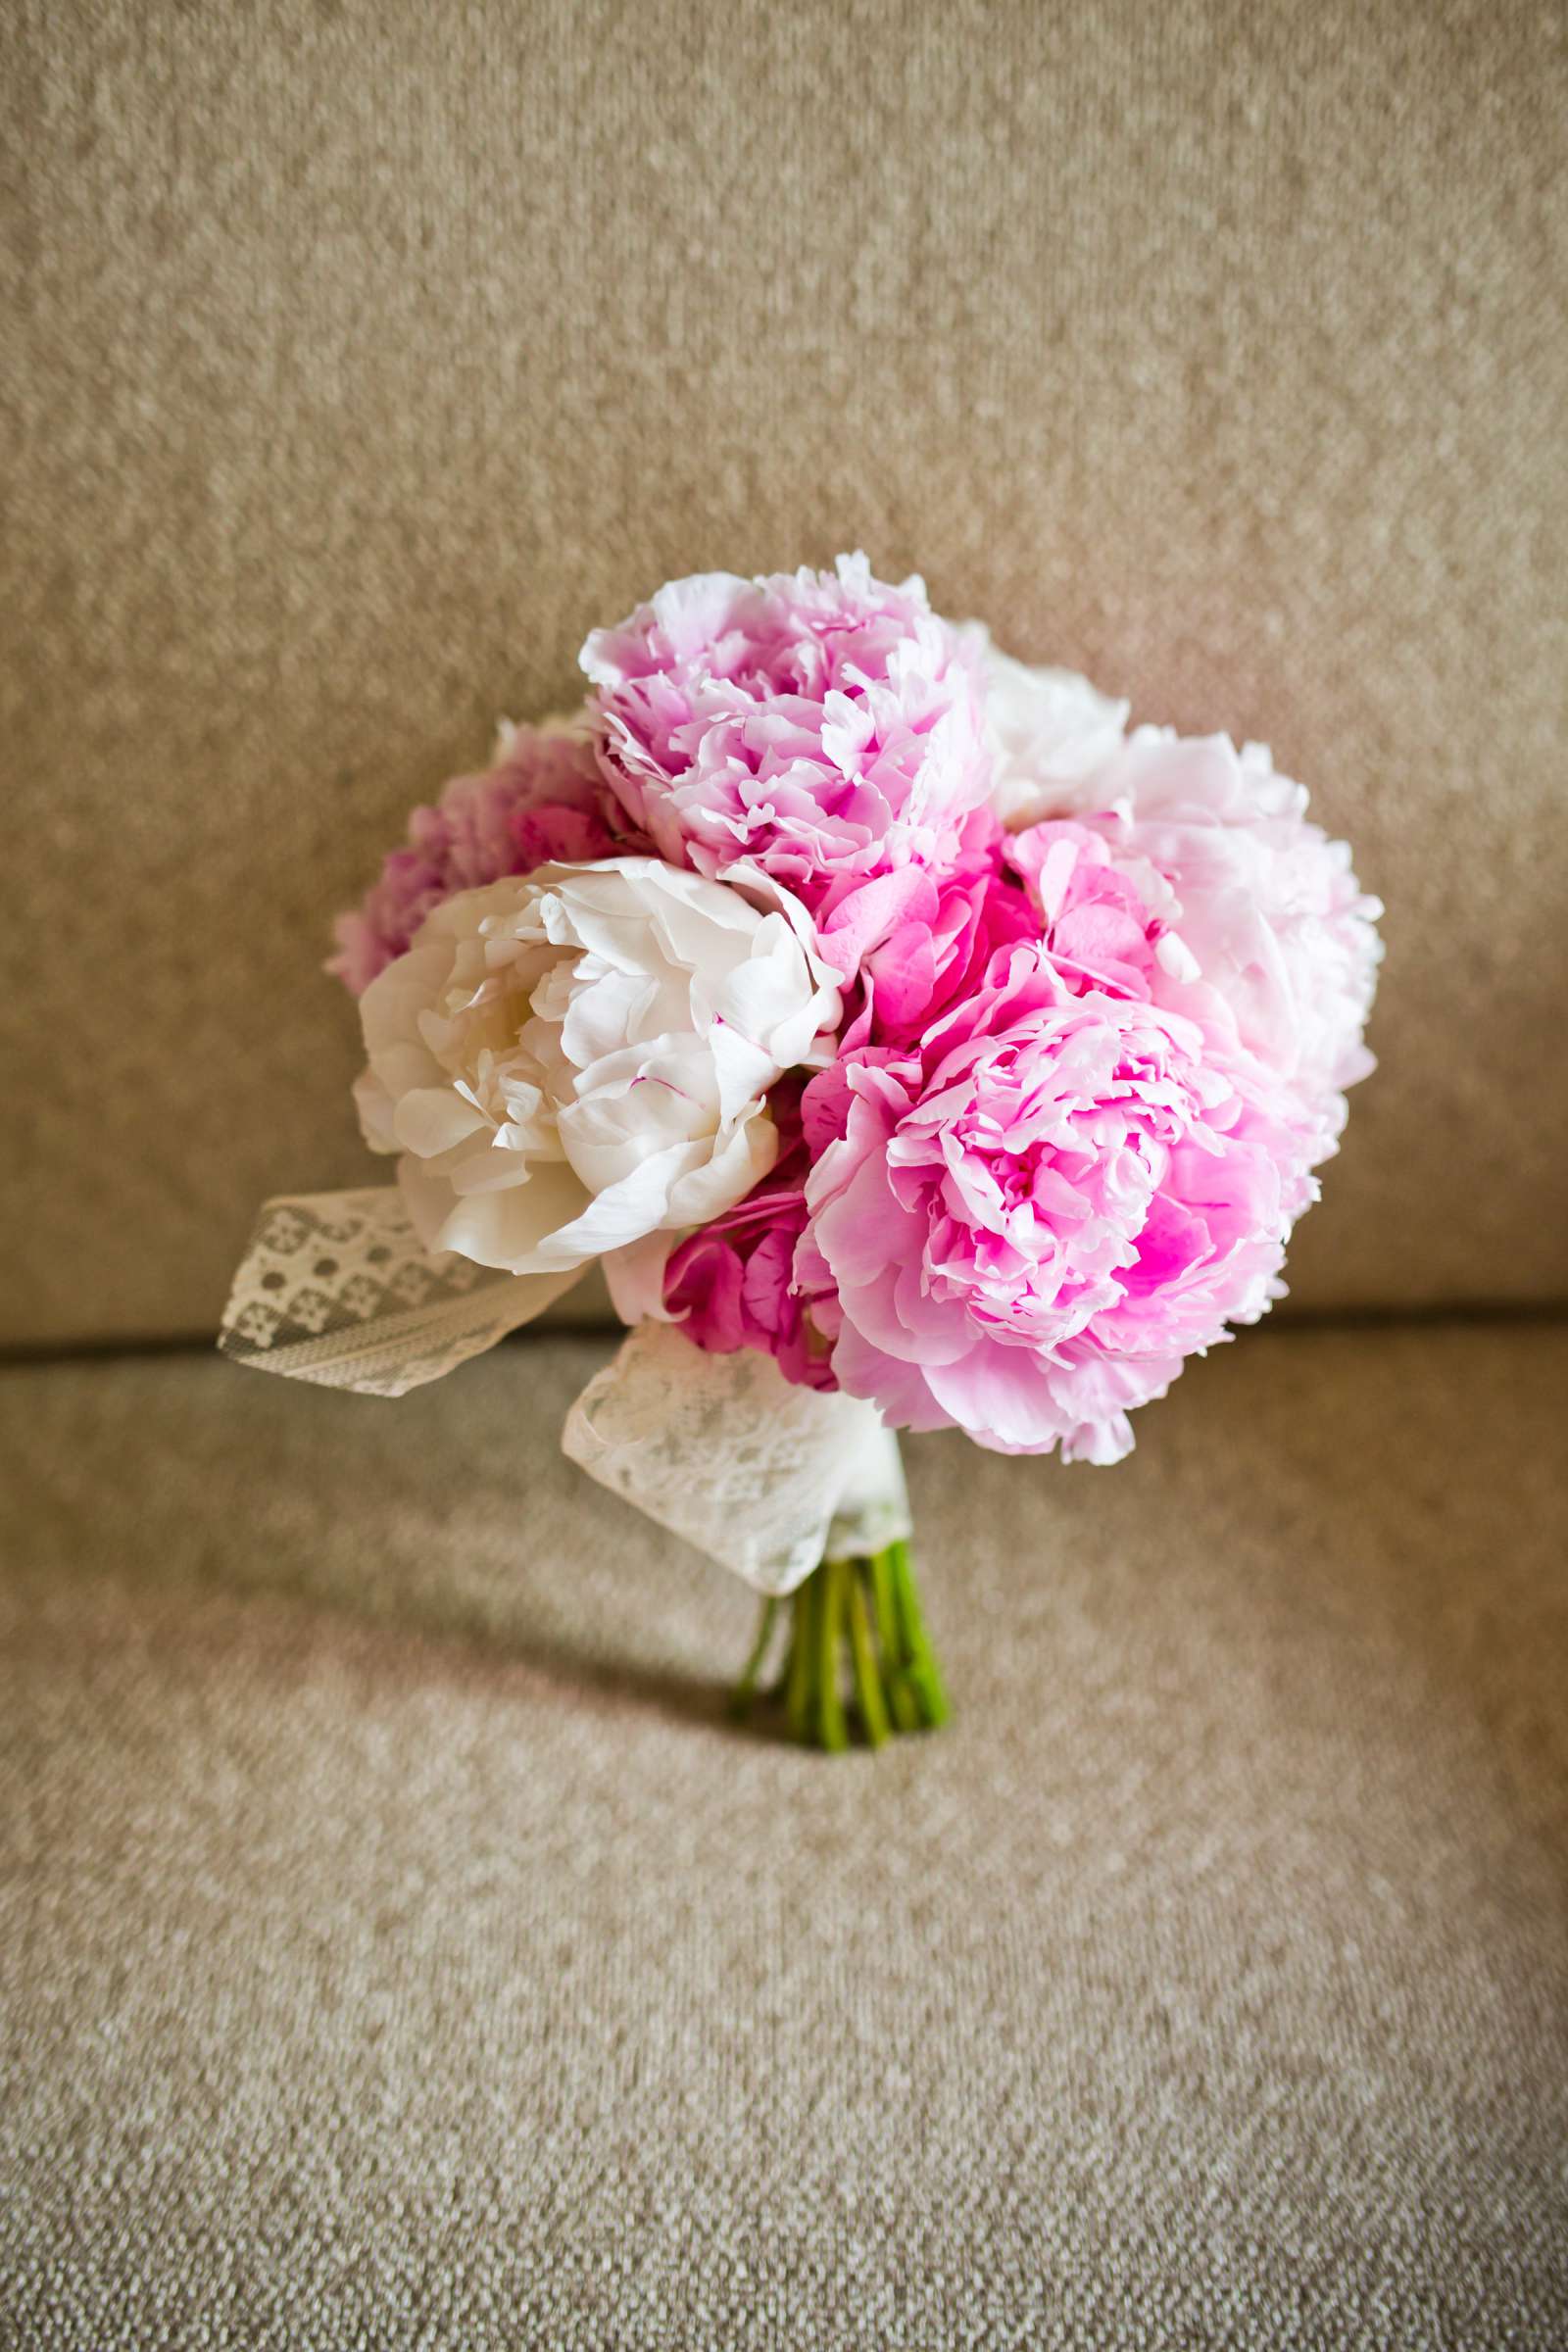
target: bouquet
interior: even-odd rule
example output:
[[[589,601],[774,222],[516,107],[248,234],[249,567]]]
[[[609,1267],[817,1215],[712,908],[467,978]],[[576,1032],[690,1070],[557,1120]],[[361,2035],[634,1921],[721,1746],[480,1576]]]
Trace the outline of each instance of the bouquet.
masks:
[[[797,1738],[833,1749],[941,1723],[948,1703],[916,1590],[897,1432],[958,1428],[990,1449],[1111,1465],[1131,1449],[1131,1412],[1163,1395],[1184,1364],[1280,1298],[1284,1246],[1344,1125],[1346,1088],[1363,1075],[1381,910],[1262,747],[1142,725],[1077,676],[1009,660],[981,628],[936,615],[919,578],[884,585],[858,554],[825,573],[683,578],[585,643],[582,708],[535,727],[504,727],[492,763],[418,809],[359,908],[339,919],[332,969],[358,1001],[367,1063],[355,1095],[366,1142],[397,1162],[395,1186],[269,1201],[235,1284],[220,1346],[245,1364],[396,1396],[529,1322],[597,1261],[629,1335],[569,1414],[564,1450],[593,1476],[756,1586],[763,1614],[737,1704],[773,1703]]]

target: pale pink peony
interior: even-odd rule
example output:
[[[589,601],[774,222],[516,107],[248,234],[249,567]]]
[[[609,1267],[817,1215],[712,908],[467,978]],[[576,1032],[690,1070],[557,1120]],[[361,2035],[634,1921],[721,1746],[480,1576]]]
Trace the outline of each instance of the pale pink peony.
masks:
[[[796,1273],[812,1323],[833,1342],[831,1366],[839,1387],[876,1401],[891,1423],[918,1430],[956,1424],[991,1448],[1110,1462],[1132,1446],[1127,1410],[1163,1393],[1188,1355],[1225,1337],[1227,1323],[1255,1321],[1279,1291],[1277,1277],[1291,1221],[1314,1195],[1289,1109],[1245,1054],[1230,1064],[1198,1025],[1138,996],[1073,990],[1042,945],[1021,944],[998,952],[984,982],[910,1053],[871,1049],[850,1054],[812,1082],[806,1095],[807,1134],[820,1152],[806,1188],[810,1223],[797,1252]]]
[[[1315,1158],[1331,1152],[1347,1113],[1342,1092],[1375,1066],[1362,1039],[1382,952],[1375,925],[1383,907],[1356,883],[1348,847],[1308,820],[1305,789],[1275,771],[1266,746],[1236,748],[1227,736],[1186,739],[1165,728],[1140,727],[1123,739],[1111,722],[1122,706],[1105,706],[1102,729],[1088,723],[1093,689],[1071,696],[1059,673],[1027,672],[987,650],[993,728],[1005,715],[1005,750],[997,755],[997,811],[1020,838],[1010,857],[1020,872],[1041,856],[1026,847],[1030,827],[1073,818],[1104,841],[1106,858],[1149,910],[1166,944],[1151,982],[1155,1000],[1229,1035],[1295,1090],[1316,1137]]]
[[[917,577],[895,588],[877,581],[859,555],[840,559],[833,574],[804,570],[752,580],[715,572],[669,583],[617,628],[595,631],[584,646],[581,665],[597,691],[603,769],[630,818],[667,858],[715,878],[749,862],[787,887],[821,919],[864,880],[912,866],[944,868],[958,856],[964,817],[987,802],[991,783],[978,651],[932,612]]]
[[[635,845],[603,784],[585,724],[578,720],[503,729],[494,764],[484,772],[453,778],[435,805],[417,808],[410,817],[406,847],[391,853],[360,907],[337,918],[334,930],[338,950],[327,966],[357,998],[394,958],[404,956],[427,915],[453,895],[550,863],[597,860]]]

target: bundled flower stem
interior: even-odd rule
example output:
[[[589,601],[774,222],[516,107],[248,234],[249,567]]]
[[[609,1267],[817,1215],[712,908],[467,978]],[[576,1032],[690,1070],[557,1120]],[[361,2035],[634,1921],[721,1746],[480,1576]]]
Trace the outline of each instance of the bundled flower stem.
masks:
[[[840,1753],[858,1742],[880,1747],[893,1734],[937,1728],[950,1712],[939,1667],[926,1631],[906,1543],[897,1542],[868,1556],[824,1559],[787,1599],[771,1597],[763,1602],[757,1639],[733,1697],[732,1711],[741,1721],[749,1718],[760,1697],[782,1710],[790,1735],[802,1743]],[[761,1678],[775,1645],[775,1630],[786,1608],[790,1623],[777,1678],[763,1690]]]

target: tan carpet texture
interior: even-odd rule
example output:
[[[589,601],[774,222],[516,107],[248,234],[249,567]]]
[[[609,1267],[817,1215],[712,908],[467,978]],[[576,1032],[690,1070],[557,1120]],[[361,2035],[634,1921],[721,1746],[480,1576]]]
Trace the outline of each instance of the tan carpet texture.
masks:
[[[751,1628],[743,1591],[575,1477],[553,1433],[603,1342],[534,1339],[392,1407],[174,1358],[0,1376],[0,2343],[30,2352],[151,2346],[691,2348],[920,2347],[1557,2352],[1568,2339],[1568,1489],[1557,1428],[1568,1337],[1478,1330],[1257,1336],[1192,1371],[1116,1473],[997,1460],[945,1437],[908,1447],[930,1603],[958,1703],[951,1730],[870,1760],[809,1757],[724,1726],[719,1678]]]
[[[1220,0],[828,4],[712,11],[694,0],[425,8],[412,0],[250,0],[231,8],[14,0],[0,77],[0,405],[11,443],[0,557],[0,700],[9,911],[0,932],[0,1068],[20,1144],[0,1165],[2,1334],[17,1343],[208,1330],[260,1198],[362,1179],[346,1090],[355,1062],[351,1009],[318,974],[330,914],[359,890],[416,800],[486,751],[495,714],[533,715],[568,692],[581,637],[673,572],[819,561],[858,543],[890,573],[922,567],[944,609],[984,613],[1019,653],[1083,666],[1150,716],[1269,739],[1389,903],[1390,963],[1374,1039],[1385,1062],[1294,1259],[1306,1302],[1560,1298],[1568,1288],[1560,1060],[1568,494],[1568,46],[1560,12],[1484,0],[1260,9]]]

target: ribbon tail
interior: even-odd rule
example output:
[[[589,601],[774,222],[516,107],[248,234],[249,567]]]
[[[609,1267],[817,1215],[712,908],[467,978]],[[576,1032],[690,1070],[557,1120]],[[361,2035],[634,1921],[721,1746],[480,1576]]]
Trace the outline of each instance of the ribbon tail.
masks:
[[[395,1397],[443,1375],[539,1314],[584,1271],[520,1276],[485,1268],[454,1253],[426,1252],[395,1186],[322,1195],[275,1198],[266,1203],[234,1281],[217,1343],[221,1351],[241,1364],[357,1393]]]
[[[638,1325],[570,1409],[563,1436],[564,1451],[594,1479],[765,1594],[786,1594],[806,1579],[828,1551],[849,1554],[880,1548],[911,1531],[898,1442],[869,1402],[791,1385],[770,1356],[751,1349],[716,1355],[700,1350],[677,1327],[649,1320]]]

